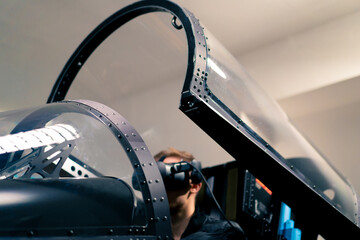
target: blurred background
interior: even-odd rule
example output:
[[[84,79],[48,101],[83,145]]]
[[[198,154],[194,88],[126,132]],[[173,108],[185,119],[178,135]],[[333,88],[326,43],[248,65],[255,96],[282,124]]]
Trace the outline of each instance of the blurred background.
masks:
[[[255,81],[273,98],[277,101],[287,114],[290,120],[327,158],[354,186],[360,194],[360,157],[360,93],[360,0],[321,0],[317,1],[303,0],[282,1],[278,0],[246,1],[241,0],[213,1],[200,0],[194,1],[176,0],[177,3],[191,11],[232,54],[245,68]],[[113,13],[133,1],[98,0],[44,0],[0,0],[0,112],[37,105],[45,103],[52,87],[67,60],[80,43],[96,26]],[[131,43],[132,35],[137,33],[137,28],[128,28],[126,34],[128,43]],[[178,42],[178,50],[186,49],[186,43]],[[120,52],[124,60],[134,52]],[[134,84],[133,88],[145,87],[140,81],[139,85]],[[185,73],[181,71],[172,73],[180,75]],[[127,77],[123,71],[123,78]]]

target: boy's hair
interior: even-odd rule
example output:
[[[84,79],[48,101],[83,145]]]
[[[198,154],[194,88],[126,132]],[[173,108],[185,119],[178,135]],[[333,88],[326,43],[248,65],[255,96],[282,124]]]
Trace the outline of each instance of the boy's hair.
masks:
[[[157,161],[161,158],[165,156],[168,157],[177,157],[183,159],[184,161],[191,162],[195,159],[193,155],[191,153],[184,151],[179,150],[172,147],[170,147],[166,150],[163,150],[158,153],[155,156],[154,154],[154,159]]]

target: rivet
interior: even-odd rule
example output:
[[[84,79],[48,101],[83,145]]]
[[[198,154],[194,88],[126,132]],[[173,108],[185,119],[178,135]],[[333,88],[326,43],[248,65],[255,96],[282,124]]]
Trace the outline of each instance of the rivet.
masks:
[[[142,150],[146,150],[146,148],[145,147],[141,147]]]
[[[129,148],[127,148],[127,152],[131,152],[131,149]]]
[[[144,163],[141,165],[144,167],[147,165]]]
[[[139,164],[136,164],[134,165],[136,169],[137,168],[139,167]]]
[[[161,196],[160,201],[164,201],[165,199],[166,198],[162,197]]]
[[[74,231],[73,230],[69,230],[68,233],[68,235],[74,235]]]
[[[147,200],[148,203],[152,201],[151,200],[149,197]]]
[[[139,150],[137,149],[139,148],[134,148],[135,151]]]
[[[112,124],[110,123],[109,122],[108,127],[112,127]]]
[[[114,232],[114,230],[113,229],[109,229],[108,232],[111,236]]]
[[[137,135],[135,133],[131,133],[133,134],[131,135],[135,137]]]
[[[122,121],[122,124],[125,125],[126,125],[125,121]]]
[[[157,198],[153,198],[153,202],[156,202],[157,200]]]
[[[158,183],[159,183],[159,179],[156,179],[155,182]]]
[[[129,135],[127,134],[125,134],[125,137],[129,137]]]
[[[148,183],[151,184],[152,182],[152,180],[149,180]]]
[[[167,216],[164,216],[163,219],[163,221],[166,221],[167,220]]]
[[[149,163],[150,166],[154,166],[153,165],[152,161],[151,163]]]
[[[34,236],[34,232],[33,231],[29,231],[28,234],[28,236],[31,236],[29,237]]]

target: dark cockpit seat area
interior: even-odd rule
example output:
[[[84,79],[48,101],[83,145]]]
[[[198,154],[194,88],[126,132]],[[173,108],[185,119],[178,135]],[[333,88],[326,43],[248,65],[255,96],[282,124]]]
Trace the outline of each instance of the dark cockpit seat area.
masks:
[[[237,222],[243,229],[249,239],[271,239],[277,234],[271,229],[277,229],[278,219],[275,219],[274,214],[279,205],[272,196],[272,192],[248,171],[240,167],[236,161],[232,161],[224,164],[206,168],[203,169],[203,173],[207,179],[208,184],[216,199],[227,219]],[[207,187],[203,184],[202,189],[198,196],[197,201],[198,206],[206,213],[214,217],[223,218],[222,214],[216,205]]]
[[[119,179],[111,178],[97,178],[81,179],[69,178],[67,179],[7,179],[0,181],[0,211],[2,216],[0,220],[0,228],[2,232],[17,232],[21,229],[52,229],[57,228],[79,230],[91,227],[109,227],[113,226],[127,227],[133,225],[135,199],[133,191],[128,184]]]

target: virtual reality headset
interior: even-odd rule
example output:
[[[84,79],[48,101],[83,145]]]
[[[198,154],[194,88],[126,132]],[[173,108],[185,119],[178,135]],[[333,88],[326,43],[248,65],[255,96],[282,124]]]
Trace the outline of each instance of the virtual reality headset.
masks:
[[[201,165],[200,161],[194,160],[191,162],[182,161],[174,163],[163,163],[164,159],[168,156],[162,156],[157,163],[160,172],[167,190],[176,190],[180,189],[185,188],[190,185],[190,179],[192,184],[197,184],[201,183],[202,179],[201,172],[200,174],[201,169]]]

